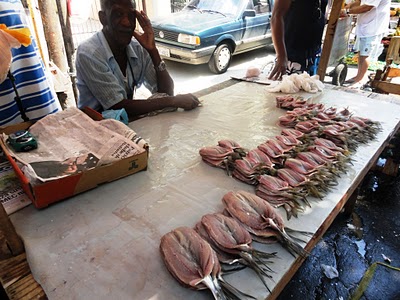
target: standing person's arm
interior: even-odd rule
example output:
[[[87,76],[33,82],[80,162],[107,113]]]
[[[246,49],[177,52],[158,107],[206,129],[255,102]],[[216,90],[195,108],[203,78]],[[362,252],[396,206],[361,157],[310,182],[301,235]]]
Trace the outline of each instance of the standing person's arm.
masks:
[[[277,80],[281,78],[286,72],[288,61],[286,49],[285,42],[284,18],[289,9],[291,5],[291,0],[276,0],[273,8],[271,20],[271,28],[273,44],[275,49],[276,55],[276,62],[274,67],[269,76],[270,79]]]
[[[346,5],[345,8],[346,13],[351,14],[360,14],[365,13],[371,10],[375,6],[366,4],[361,4],[361,2],[360,0],[356,0]]]
[[[154,32],[149,19],[146,14],[142,11],[136,11],[136,16],[138,21],[140,25],[143,30],[143,34],[135,30],[133,34],[136,39],[148,52],[151,58],[155,68],[157,77],[158,93],[165,93],[171,96],[174,94],[174,83],[170,75],[167,70],[159,70],[159,67],[162,60],[156,47],[155,43]]]

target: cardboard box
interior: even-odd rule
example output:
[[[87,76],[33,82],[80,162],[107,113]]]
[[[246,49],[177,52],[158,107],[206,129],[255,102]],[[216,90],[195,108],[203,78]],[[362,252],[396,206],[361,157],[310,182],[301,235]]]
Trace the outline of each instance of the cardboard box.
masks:
[[[55,202],[68,198],[85,191],[95,188],[101,184],[113,181],[147,169],[148,151],[115,162],[111,164],[98,167],[73,175],[59,179],[43,183],[35,186],[31,185],[28,179],[23,173],[17,164],[11,156],[7,148],[2,139],[0,139],[0,146],[13,167],[21,183],[23,189],[30,199],[36,208],[43,208]],[[10,134],[19,130],[28,129],[34,122],[25,122],[22,123],[0,128],[0,133]],[[84,110],[93,120],[101,120],[101,115],[96,112],[89,110]]]

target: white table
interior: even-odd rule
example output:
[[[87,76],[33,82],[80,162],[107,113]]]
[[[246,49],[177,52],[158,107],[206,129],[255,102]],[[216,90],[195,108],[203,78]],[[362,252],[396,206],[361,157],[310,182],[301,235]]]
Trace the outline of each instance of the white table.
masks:
[[[244,190],[254,192],[254,188],[227,176],[223,170],[211,167],[203,162],[197,151],[204,146],[216,145],[219,139],[233,139],[249,150],[281,132],[276,120],[286,112],[275,107],[275,94],[266,93],[266,86],[247,82],[240,82],[200,97],[204,106],[189,112],[168,113],[135,121],[129,125],[150,143],[149,165],[147,170],[99,187],[41,210],[30,206],[12,215],[11,220],[25,243],[26,251],[33,275],[42,286],[50,299],[169,299],[212,299],[211,293],[194,291],[182,288],[167,271],[159,253],[159,242],[162,235],[179,226],[194,226],[204,214],[222,211],[221,197],[229,191]],[[344,205],[399,125],[400,115],[400,106],[389,101],[377,100],[339,90],[327,89],[321,94],[314,95],[316,100],[338,108],[346,107],[356,115],[382,122],[383,129],[375,140],[365,145],[361,145],[353,156],[353,165],[347,173],[342,175],[338,186],[321,201],[311,201],[312,207],[297,218],[292,218],[287,226],[317,233],[305,248],[311,250]],[[261,299],[276,297],[302,263],[301,259],[294,259],[280,244],[258,246],[267,251],[278,251],[279,258],[273,264],[275,282],[267,281],[274,294],[269,294],[252,270],[244,270],[225,278],[235,286]],[[282,216],[287,217],[282,209]]]

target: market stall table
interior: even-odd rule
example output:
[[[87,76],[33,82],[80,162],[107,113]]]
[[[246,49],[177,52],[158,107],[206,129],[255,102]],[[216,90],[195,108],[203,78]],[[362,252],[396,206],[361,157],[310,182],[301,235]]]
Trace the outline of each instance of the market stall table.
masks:
[[[249,150],[282,132],[277,125],[278,117],[286,112],[275,107],[276,94],[268,93],[265,85],[230,80],[220,89],[210,89],[200,95],[204,106],[192,111],[161,114],[157,116],[144,118],[130,123],[130,127],[147,140],[150,146],[148,170],[107,184],[41,210],[30,206],[12,215],[11,220],[24,241],[27,255],[34,277],[42,286],[50,299],[212,299],[210,291],[198,292],[181,287],[165,268],[159,252],[159,243],[162,235],[180,226],[194,226],[204,214],[223,211],[222,196],[229,191],[243,190],[254,192],[253,187],[228,176],[223,170],[211,167],[203,162],[198,152],[201,147],[215,145],[222,139],[233,139]],[[309,252],[322,236],[399,126],[400,105],[343,91],[339,88],[312,95],[314,101],[339,108],[347,108],[355,115],[382,122],[382,130],[374,141],[360,145],[352,157],[353,164],[346,174],[342,174],[336,187],[322,200],[310,199],[312,207],[286,223],[289,227],[315,233],[305,246]],[[273,294],[270,294],[252,270],[247,269],[224,277],[234,286],[260,299],[275,299],[304,260],[292,256],[278,244],[268,245],[257,244],[257,248],[270,252],[277,251],[279,258],[273,261],[273,280],[266,280]],[[281,210],[281,214],[286,219],[285,212]]]

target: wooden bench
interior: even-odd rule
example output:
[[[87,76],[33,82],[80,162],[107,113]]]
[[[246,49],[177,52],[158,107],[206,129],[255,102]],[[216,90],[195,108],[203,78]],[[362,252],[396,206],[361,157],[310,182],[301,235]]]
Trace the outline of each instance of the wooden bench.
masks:
[[[386,57],[386,64],[383,70],[377,70],[376,74],[371,82],[371,87],[375,89],[375,91],[380,93],[395,94],[400,94],[400,84],[394,83],[391,82],[393,78],[400,77],[400,69],[395,67],[391,67],[392,63],[400,63],[400,56],[399,58],[400,50],[400,36],[393,36],[391,39]]]
[[[14,227],[5,211],[3,206],[0,204],[0,281],[7,297],[12,300],[48,299],[40,284],[35,280],[31,272],[29,264],[27,260],[23,243],[21,239],[16,232]]]

